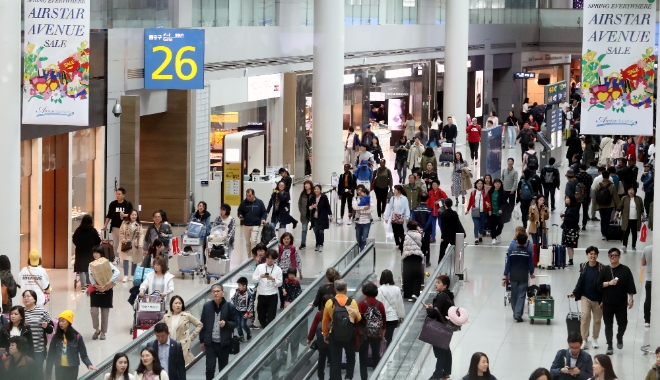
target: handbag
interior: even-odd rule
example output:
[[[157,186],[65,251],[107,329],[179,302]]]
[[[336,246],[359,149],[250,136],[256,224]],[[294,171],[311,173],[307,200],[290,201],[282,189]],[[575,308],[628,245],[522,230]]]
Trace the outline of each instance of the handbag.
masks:
[[[454,330],[454,327],[427,316],[424,322],[418,339],[423,342],[428,343],[436,347],[444,349],[449,349]],[[435,309],[439,314],[439,310],[436,307]]]
[[[391,218],[391,222],[394,224],[403,224],[404,222],[404,215],[402,214],[397,214],[393,213]]]
[[[479,208],[475,207],[474,206],[471,210],[471,217],[474,218],[480,218],[481,216],[481,212],[480,214]]]
[[[123,242],[121,245],[121,252],[126,252],[132,249],[132,242],[130,241],[126,241],[128,242]]]

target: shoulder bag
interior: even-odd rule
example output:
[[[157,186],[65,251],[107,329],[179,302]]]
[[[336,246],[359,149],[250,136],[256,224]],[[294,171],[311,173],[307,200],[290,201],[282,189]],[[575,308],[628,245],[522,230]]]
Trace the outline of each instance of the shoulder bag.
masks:
[[[454,327],[442,322],[427,316],[424,322],[418,339],[423,342],[428,343],[439,348],[448,350],[453,336]],[[440,312],[436,307],[434,309],[440,314]]]

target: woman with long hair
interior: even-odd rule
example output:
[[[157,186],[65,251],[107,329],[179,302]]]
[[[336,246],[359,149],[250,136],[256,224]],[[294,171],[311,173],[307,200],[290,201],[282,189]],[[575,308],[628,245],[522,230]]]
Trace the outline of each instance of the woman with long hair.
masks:
[[[214,220],[213,227],[220,225],[224,225],[227,234],[225,238],[225,242],[226,254],[229,259],[233,250],[234,246],[236,227],[236,222],[233,216],[231,216],[231,206],[225,203],[221,205],[220,210],[220,215]]]
[[[522,105],[521,120],[525,121],[526,120],[528,119],[529,111],[529,98],[527,97],[525,97]]]
[[[492,244],[495,245],[499,243],[497,237],[500,237],[503,227],[503,214],[507,204],[507,194],[503,189],[503,185],[501,179],[496,179],[493,184],[493,186],[488,193],[491,201],[491,208],[488,213],[488,217],[492,240]]]
[[[141,237],[142,229],[140,223],[138,210],[133,209],[124,220],[119,230],[120,251],[124,254],[123,261],[124,276],[122,280],[124,283],[131,279],[132,275],[134,275],[137,265],[141,264],[143,259],[141,244],[142,242]],[[131,268],[129,273],[129,261],[130,259]]]
[[[270,213],[271,209],[273,210],[271,221],[274,230],[278,231],[278,223],[279,225],[279,229],[285,229],[287,224],[293,222],[295,229],[296,223],[290,219],[290,195],[288,191],[286,191],[286,183],[280,180],[277,185],[276,191],[272,193],[267,208],[267,213]]]
[[[491,174],[485,174],[483,178],[483,186],[485,191],[488,192],[489,192],[493,185],[493,179]]]
[[[140,363],[135,373],[135,380],[170,380],[166,372],[161,365],[157,352],[152,347],[146,347],[141,350],[140,357]]]
[[[303,280],[301,255],[298,253],[294,244],[294,238],[292,234],[288,232],[282,234],[279,240],[278,251],[278,257],[276,263],[279,266],[283,273],[287,273],[290,268],[294,269],[299,275],[301,280]],[[283,292],[283,286],[279,287],[280,303],[280,310],[284,309],[285,299],[285,295]]]
[[[395,243],[401,253],[403,251],[404,235],[404,225],[410,220],[410,212],[409,205],[404,188],[400,185],[394,185],[393,194],[389,202],[390,206],[387,210],[385,217],[385,223],[391,223],[392,229],[394,236]]]
[[[590,380],[617,380],[617,377],[613,369],[613,365],[609,356],[603,354],[599,354],[594,356],[593,365],[593,371],[594,375]]]
[[[72,326],[74,315],[73,311],[69,310],[65,310],[58,316],[58,326],[50,344],[46,364],[45,379],[52,379],[53,366],[55,369],[55,380],[69,380],[77,378],[81,360],[89,370],[99,370],[91,362],[88,356],[83,337]]]
[[[147,254],[144,256],[140,266],[144,268],[151,268],[155,259],[159,257],[163,257],[163,254],[165,250],[165,245],[160,239],[156,239],[148,249]]]
[[[0,255],[0,282],[7,290],[7,299],[2,299],[1,305],[0,312],[8,314],[13,305],[12,300],[17,294],[18,287],[15,279],[11,271],[11,263],[7,255]]]
[[[46,334],[50,334],[54,331],[54,327],[51,316],[47,310],[42,307],[37,305],[37,295],[35,291],[29,289],[22,292],[22,298],[25,308],[24,312],[26,324],[29,326],[32,332],[32,341],[35,361],[37,368],[38,380],[43,379],[43,365],[46,359],[46,351],[47,339]]]
[[[424,254],[421,248],[422,244],[422,235],[418,227],[417,222],[413,221],[407,221],[407,232],[404,239],[402,254],[402,267],[403,297],[409,301],[414,302],[420,294],[421,286],[424,276]]]
[[[462,380],[477,380],[481,379],[492,380],[498,380],[490,373],[489,366],[489,360],[486,354],[481,352],[475,352],[472,356],[470,362],[468,373]]]
[[[428,167],[428,163],[432,164],[432,170],[437,173],[437,159],[435,153],[435,151],[430,147],[426,147],[423,154],[422,155],[420,163],[420,166],[419,166],[421,170],[426,170]]]
[[[315,185],[313,189],[313,194],[309,199],[307,208],[309,213],[307,219],[311,219],[314,230],[316,241],[316,247],[315,251],[322,252],[324,243],[324,231],[329,228],[329,223],[332,222],[332,210],[327,196],[323,194],[321,185]]]
[[[519,123],[518,119],[514,115],[514,111],[510,109],[508,116],[506,120],[509,145],[509,149],[515,148],[515,140],[517,135],[519,131]]]
[[[298,205],[298,209],[300,213],[301,230],[301,243],[299,249],[306,249],[306,243],[307,231],[311,228],[308,228],[308,224],[310,220],[308,217],[308,205],[310,200],[312,196],[314,186],[313,182],[309,180],[305,180],[303,184],[303,188],[299,196]]]
[[[409,146],[407,137],[403,134],[395,144],[393,150],[396,154],[395,159],[395,169],[397,172],[399,179],[399,184],[403,184],[407,175],[407,169],[408,171],[407,162]]]
[[[181,296],[175,295],[170,300],[170,308],[163,318],[163,322],[167,324],[171,334],[171,338],[181,343],[184,356],[185,363],[188,364],[194,360],[194,356],[190,349],[191,343],[201,332],[203,325],[200,320],[190,313],[185,311],[186,309],[184,301]],[[191,333],[191,324],[195,328]]]
[[[334,288],[334,281],[341,279],[340,273],[334,268],[328,268],[325,272],[326,283],[320,286],[317,292],[315,299],[309,306],[313,306],[318,308],[318,310],[322,312],[325,306],[322,300],[323,300],[324,296],[329,295],[333,296],[337,293]]]
[[[543,246],[547,246],[547,221],[549,218],[549,211],[548,207],[545,203],[545,198],[541,195],[537,195],[532,201],[529,208],[528,213],[529,226],[527,231],[531,236],[534,244]]]
[[[130,365],[129,360],[126,354],[122,352],[118,352],[114,357],[111,372],[104,376],[104,380],[135,380],[135,378],[130,372]]]
[[[381,275],[379,281],[379,291],[376,299],[384,303],[386,314],[386,326],[385,339],[388,345],[389,345],[392,340],[394,331],[404,319],[406,312],[403,302],[403,299],[401,289],[395,285],[393,274],[391,270],[386,269],[381,272]]]
[[[413,116],[410,112],[406,115],[405,128],[405,134],[409,140],[413,140],[415,133],[415,121],[413,120]]]
[[[474,225],[474,235],[475,239],[474,244],[477,245],[482,242],[488,213],[492,210],[491,200],[488,192],[484,188],[484,181],[481,179],[477,179],[474,184],[474,189],[470,194],[468,205],[465,214],[466,215],[472,211],[472,218]]]
[[[0,357],[3,349],[5,354],[9,352],[10,339],[15,336],[23,337],[27,340],[28,346],[27,351],[22,353],[34,359],[34,349],[32,331],[26,323],[25,314],[25,310],[23,306],[17,305],[12,307],[9,313],[9,322],[0,328]]]
[[[173,236],[172,229],[169,223],[168,224],[166,213],[162,210],[158,210],[152,213],[153,224],[149,226],[145,234],[142,247],[145,251],[153,244],[155,240],[159,240],[163,242],[164,246],[162,253],[165,260],[168,260],[169,246],[171,240]]]
[[[461,152],[456,152],[454,160],[454,169],[452,173],[452,183],[451,190],[452,196],[456,197],[456,205],[459,205],[458,199],[459,195],[462,196],[462,203],[465,204],[465,196],[467,193],[467,191],[461,189],[462,181],[462,169],[468,166],[468,163],[464,160]]]
[[[197,210],[192,213],[190,217],[189,222],[194,222],[202,224],[204,227],[202,230],[201,235],[208,235],[210,231],[211,227],[211,215],[207,209],[207,203],[203,201],[200,201],[197,206]]]
[[[74,272],[79,273],[81,284],[81,289],[83,293],[86,292],[87,286],[89,283],[87,276],[87,268],[93,260],[92,248],[102,243],[98,231],[94,228],[92,216],[88,214],[83,216],[80,224],[73,234],[72,241],[75,246],[75,253]]]
[[[562,218],[563,222],[560,228],[562,229],[562,243],[566,248],[569,259],[568,262],[569,267],[573,265],[574,248],[577,248],[579,237],[579,205],[573,196],[566,196],[565,198],[566,210],[559,215]]]
[[[382,159],[384,158],[383,152],[379,142],[379,138],[375,135],[372,140],[372,145],[368,147],[368,151],[372,153],[373,156],[375,161],[378,162]]]
[[[532,373],[529,378],[529,380],[552,380],[552,376],[549,370],[548,370],[544,368],[539,368],[532,372]]]
[[[109,311],[113,306],[113,288],[120,273],[113,263],[109,263],[112,271],[112,276],[106,284],[98,283],[93,276],[90,263],[88,270],[90,280],[90,284],[94,287],[94,291],[90,294],[91,314],[93,327],[95,331],[92,337],[93,340],[100,339],[105,341],[107,332]],[[93,250],[94,260],[97,260],[105,256],[102,246],[96,246]],[[98,319],[100,311],[101,319],[100,330]]]

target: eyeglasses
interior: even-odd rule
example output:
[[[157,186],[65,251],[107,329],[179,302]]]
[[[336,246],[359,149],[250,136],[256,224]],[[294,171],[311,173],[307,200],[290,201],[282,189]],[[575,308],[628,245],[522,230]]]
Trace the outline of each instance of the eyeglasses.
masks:
[[[218,293],[222,292],[222,290],[213,290],[212,293]]]
[[[611,254],[607,256],[609,256],[609,258],[615,258],[621,256],[617,254]]]

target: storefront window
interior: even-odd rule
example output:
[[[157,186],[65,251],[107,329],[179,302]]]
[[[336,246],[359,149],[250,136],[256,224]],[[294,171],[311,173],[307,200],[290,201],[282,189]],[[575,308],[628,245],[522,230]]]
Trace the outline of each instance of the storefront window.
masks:
[[[536,78],[526,80],[526,95],[529,99],[529,103],[532,104],[535,102],[539,104],[545,104],[544,97],[544,86],[564,80],[564,65],[559,65],[555,66],[534,68],[527,68],[526,71],[532,72],[536,72]]]

